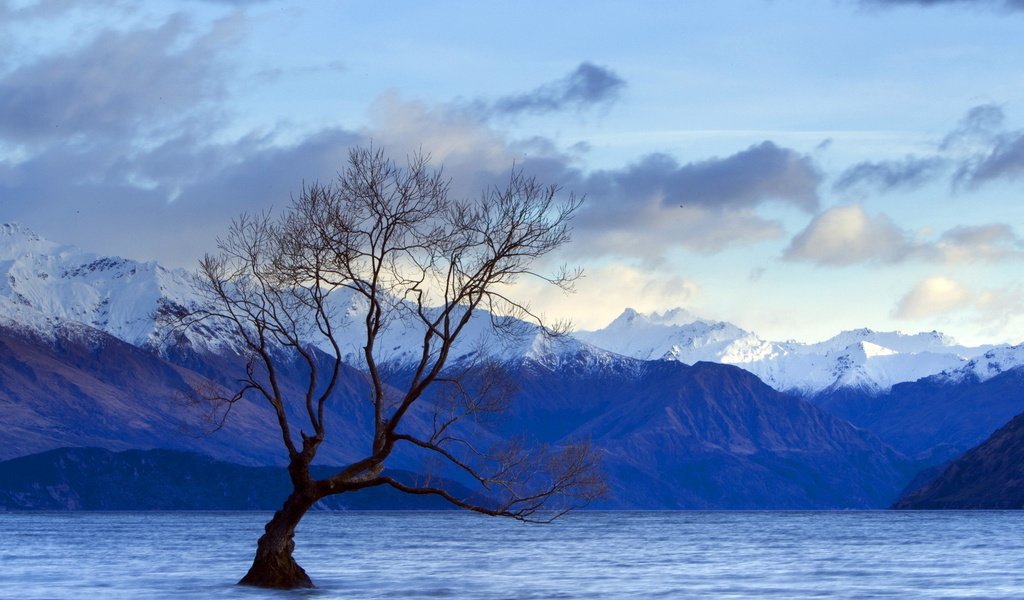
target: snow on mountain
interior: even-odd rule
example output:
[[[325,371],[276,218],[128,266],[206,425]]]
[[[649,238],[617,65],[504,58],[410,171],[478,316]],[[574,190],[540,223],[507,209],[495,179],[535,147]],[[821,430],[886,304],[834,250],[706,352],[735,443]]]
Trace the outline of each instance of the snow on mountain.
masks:
[[[910,335],[861,329],[844,332],[828,340],[812,344],[767,341],[730,323],[703,320],[681,308],[662,313],[642,314],[629,308],[603,330],[576,333],[571,337],[550,338],[533,325],[517,322],[515,335],[495,336],[488,313],[477,313],[461,337],[451,360],[465,360],[482,352],[500,361],[526,360],[551,366],[569,361],[598,368],[614,360],[612,353],[645,360],[671,359],[688,364],[703,361],[726,363],[746,369],[777,389],[809,395],[833,388],[852,387],[880,393],[897,383],[940,373],[955,379],[969,373],[982,380],[1024,363],[1024,351],[1019,347],[966,347],[937,332]],[[154,317],[160,311],[174,311],[197,302],[187,271],[164,269],[159,264],[98,255],[46,240],[16,224],[0,224],[0,324],[32,329],[49,336],[59,327],[79,324],[98,329],[134,345],[158,348],[167,343]],[[363,364],[365,299],[352,291],[338,290],[332,299],[346,363]],[[376,342],[380,362],[409,365],[420,359],[422,329],[413,322],[394,319]],[[206,326],[187,333],[194,346],[214,350],[235,347],[231,334],[222,327]]]
[[[1000,346],[989,349],[981,355],[975,357],[958,368],[943,371],[939,376],[948,381],[958,382],[970,379],[974,379],[978,381],[985,381],[999,374],[1024,365],[1024,343],[1014,346]]]
[[[457,363],[481,357],[500,362],[512,362],[527,361],[552,367],[568,362],[585,363],[595,368],[615,358],[613,354],[570,336],[549,334],[534,324],[513,319],[501,320],[501,334],[496,334],[490,313],[478,310],[468,323],[455,344],[448,362]],[[367,299],[351,290],[336,290],[329,299],[336,318],[336,329],[345,362],[356,365],[364,365],[365,326],[363,322],[367,307]],[[375,354],[377,362],[396,366],[411,366],[421,359],[424,326],[415,318],[395,318],[388,322],[376,341]],[[411,314],[411,307],[404,313]]]
[[[689,364],[703,360],[725,361],[720,357],[731,356],[738,362],[747,362],[755,357],[771,354],[775,349],[755,335],[728,323],[701,321],[683,309],[646,315],[627,308],[623,313],[604,329],[597,331],[575,333],[576,338],[594,345],[625,355],[646,360],[670,358]]]
[[[956,344],[954,340],[938,332],[931,332],[909,335],[896,332],[877,332],[867,329],[847,331],[825,341],[811,344],[767,341],[732,324],[700,320],[681,308],[665,313],[642,314],[628,309],[604,329],[576,334],[579,339],[609,350],[642,359],[670,359],[690,364],[700,361],[727,363],[746,369],[777,389],[810,395],[832,388],[856,388],[876,393],[886,391],[894,384],[964,367],[969,360],[990,350],[991,346],[972,348]]]
[[[187,272],[167,270],[153,262],[141,262],[89,253],[72,246],[62,245],[43,239],[28,229],[12,224],[2,224],[0,231],[0,316],[13,325],[35,329],[45,334],[58,323],[69,322],[81,323],[109,333],[134,345],[141,346],[156,343],[155,313],[161,305],[176,304],[187,305],[193,297]]]
[[[69,324],[80,324],[106,332],[135,346],[159,348],[172,340],[165,338],[156,320],[157,311],[193,306],[198,302],[188,271],[165,269],[155,263],[102,256],[45,240],[27,228],[14,224],[0,224],[0,324],[33,330],[47,337]],[[451,358],[454,362],[484,353],[491,358],[504,361],[522,359],[543,362],[574,359],[600,362],[602,352],[570,337],[551,338],[536,327],[518,321],[511,336],[495,336],[488,313],[477,313],[467,326]],[[351,364],[363,364],[364,328],[367,300],[353,291],[341,289],[333,293],[330,302],[335,315],[344,359]],[[406,365],[415,363],[420,357],[424,329],[413,320],[393,319],[376,342],[378,361]],[[236,346],[232,334],[212,322],[186,333],[193,345],[215,351]],[[324,340],[311,339],[326,351],[331,350]]]

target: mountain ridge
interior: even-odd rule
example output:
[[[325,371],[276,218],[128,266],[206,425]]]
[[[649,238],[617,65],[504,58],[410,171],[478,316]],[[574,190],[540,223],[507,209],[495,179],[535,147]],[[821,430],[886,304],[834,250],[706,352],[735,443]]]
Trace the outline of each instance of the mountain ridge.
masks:
[[[909,334],[875,331],[865,328],[844,331],[822,342],[804,343],[793,341],[771,342],[727,322],[701,320],[682,308],[662,313],[644,314],[628,308],[605,328],[593,331],[577,332],[576,337],[599,347],[635,358],[673,360],[689,364],[704,361],[735,365],[751,372],[776,389],[804,396],[811,396],[839,388],[860,389],[872,394],[882,394],[896,384],[943,373],[951,380],[965,375],[964,370],[987,353],[999,353],[1003,358],[1000,367],[984,371],[974,367],[979,378],[987,378],[1024,363],[1024,346],[963,346],[938,331]]]
[[[979,389],[1015,390],[1021,347],[994,347],[969,360],[949,353],[960,348],[937,331],[915,335],[852,329],[822,343],[768,342],[729,323],[701,321],[682,308],[649,316],[628,309],[607,331],[609,350],[582,334],[552,337],[526,322],[509,322],[520,334],[496,343],[488,313],[475,315],[453,353],[450,368],[469,368],[490,356],[521,389],[501,424],[476,431],[485,438],[512,435],[518,425],[542,443],[557,445],[590,438],[607,460],[609,480],[620,496],[610,508],[868,508],[889,505],[918,469],[1000,426],[985,420],[977,431],[962,428],[986,402],[954,404]],[[116,450],[157,447],[206,452],[217,458],[259,464],[279,464],[278,437],[259,403],[239,403],[221,437],[184,439],[178,431],[192,415],[180,414],[183,398],[206,386],[232,386],[245,360],[230,330],[209,326],[165,336],[158,313],[178,314],[199,302],[184,271],[164,271],[157,264],[98,256],[48,242],[22,228],[0,228],[0,304],[0,403],[9,416],[0,427],[16,443],[3,449],[11,456],[67,445],[104,446]],[[346,377],[329,404],[332,445],[324,445],[324,460],[341,464],[365,452],[365,381],[358,346],[362,297],[345,291],[332,299],[344,345]],[[888,397],[880,385],[910,372],[898,361],[920,361],[915,368],[938,372],[914,381],[896,382],[890,390],[912,389],[921,382],[953,393],[945,415],[934,419],[920,403],[878,420],[877,400]],[[398,374],[418,355],[420,340],[411,324],[396,318],[378,342],[386,372]],[[286,363],[282,372],[291,391],[302,388],[303,365]],[[780,392],[785,375],[809,371],[796,395]],[[426,426],[427,414],[409,413],[409,427]],[[758,356],[763,360],[729,364],[722,357]],[[396,457],[400,468],[415,467],[416,456]],[[900,435],[922,429],[911,445],[901,445]],[[922,415],[932,420],[923,427],[914,424]],[[646,349],[645,358],[627,355]]]
[[[910,335],[859,329],[842,332],[830,339],[812,344],[767,341],[730,323],[702,320],[681,307],[659,313],[643,314],[629,308],[602,330],[573,332],[573,342],[549,343],[540,332],[528,325],[523,335],[495,346],[487,318],[476,318],[460,342],[455,356],[471,356],[486,347],[499,359],[508,360],[529,354],[538,360],[554,360],[558,352],[577,353],[576,343],[588,345],[593,353],[609,352],[646,360],[668,359],[689,364],[702,361],[736,365],[751,372],[776,389],[809,397],[836,388],[861,389],[873,394],[885,393],[895,384],[943,373],[951,380],[966,376],[968,367],[980,380],[1024,363],[1024,345],[965,347],[936,331]],[[201,301],[192,287],[192,275],[183,270],[166,270],[157,263],[102,256],[45,240],[30,230],[12,223],[0,225],[0,321],[11,327],[24,327],[46,334],[60,323],[77,322],[103,331],[131,344],[161,350],[174,343],[156,317],[195,308]],[[343,334],[343,353],[347,362],[358,365],[362,359],[358,316],[363,300],[355,293],[341,292],[332,299]],[[419,338],[410,335],[399,321],[383,332],[378,348],[384,349],[382,359],[400,363],[414,361],[419,352]],[[184,334],[192,345],[216,352],[237,350],[232,332],[202,326]],[[983,359],[989,354],[1000,357],[997,361]]]
[[[913,510],[965,510],[969,509],[1012,510],[1024,509],[1024,413],[1016,416],[981,443],[950,463],[935,477],[917,489],[906,494],[892,506],[896,509]]]

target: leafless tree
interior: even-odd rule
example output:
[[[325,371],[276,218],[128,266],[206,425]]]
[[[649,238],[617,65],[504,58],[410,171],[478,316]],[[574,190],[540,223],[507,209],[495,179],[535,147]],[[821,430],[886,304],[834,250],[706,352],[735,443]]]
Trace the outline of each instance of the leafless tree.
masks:
[[[486,365],[453,364],[452,348],[474,316],[491,315],[495,327],[516,321],[510,317],[536,319],[526,305],[508,296],[509,284],[524,276],[541,277],[554,285],[568,287],[579,273],[564,270],[547,277],[533,271],[534,263],[569,241],[568,221],[580,203],[572,195],[562,202],[557,186],[544,186],[514,169],[506,185],[488,189],[476,200],[452,199],[446,178],[422,156],[413,156],[403,168],[377,149],[352,149],[347,165],[332,185],[308,185],[281,215],[241,216],[219,242],[219,254],[205,256],[196,281],[208,305],[187,315],[186,324],[213,319],[229,324],[249,358],[237,389],[209,398],[226,406],[253,397],[271,406],[287,456],[293,491],[266,526],[251,567],[240,584],[280,588],[313,587],[309,577],[293,558],[295,528],[306,511],[325,496],[385,485],[407,493],[434,495],[467,510],[525,520],[548,520],[604,493],[593,450],[585,443],[546,449],[512,441],[500,443],[474,438],[467,422],[503,408],[509,395],[502,379],[486,373]],[[367,308],[358,333],[372,410],[372,443],[363,457],[321,480],[312,476],[310,467],[325,439],[328,402],[344,374],[342,341],[330,297],[342,289],[362,297]],[[407,447],[478,484],[479,490],[468,498],[445,487],[444,478],[403,480],[385,467],[400,447]],[[390,323],[418,326],[418,357],[397,384],[388,374],[377,342]],[[280,382],[281,361],[297,359],[306,366],[305,393],[289,396]],[[414,411],[428,411],[431,426],[415,431],[407,426]]]

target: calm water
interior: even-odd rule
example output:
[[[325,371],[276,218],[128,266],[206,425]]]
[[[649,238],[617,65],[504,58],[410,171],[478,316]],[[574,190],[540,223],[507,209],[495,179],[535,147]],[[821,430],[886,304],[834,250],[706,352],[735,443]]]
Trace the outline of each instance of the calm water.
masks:
[[[312,513],[301,523],[296,557],[320,587],[315,591],[275,593],[232,585],[246,570],[267,513],[94,513],[0,514],[0,598],[311,598],[606,599],[633,598],[1024,598],[1024,512],[924,513],[884,512],[617,513],[607,512],[578,513],[552,525],[538,526],[454,512],[450,513]]]

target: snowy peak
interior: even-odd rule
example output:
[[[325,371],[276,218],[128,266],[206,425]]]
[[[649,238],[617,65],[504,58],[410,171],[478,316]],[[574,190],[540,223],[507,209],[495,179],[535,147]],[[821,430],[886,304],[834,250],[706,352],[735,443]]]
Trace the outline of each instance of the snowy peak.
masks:
[[[5,223],[0,225],[0,261],[9,260],[28,253],[51,252],[59,246],[42,238],[31,230],[16,223]]]
[[[954,352],[902,352],[867,341],[860,341],[839,351],[830,351],[825,354],[823,366],[832,366],[832,371],[828,376],[820,380],[818,386],[805,385],[800,389],[806,393],[814,393],[825,389],[848,388],[860,389],[872,393],[883,393],[897,383],[916,380],[964,363],[964,359]]]
[[[704,361],[732,364],[748,370],[776,389],[810,395],[837,388],[855,388],[881,394],[895,384],[961,368],[972,358],[991,350],[991,346],[973,348],[959,345],[951,338],[935,331],[908,335],[897,331],[880,332],[865,328],[845,331],[825,341],[809,344],[767,341],[750,332],[729,323],[700,320],[684,309],[676,309],[662,313],[644,314],[628,309],[607,327],[599,331],[581,332],[576,336],[599,347],[644,360],[667,359],[689,364]]]
[[[983,381],[1009,370],[1024,366],[1024,343],[1014,346],[1000,346],[989,349],[982,355],[975,357],[959,368],[945,371],[939,375],[944,380],[956,382],[972,379]]]
[[[157,329],[155,316],[159,307],[170,304],[189,305],[193,298],[188,274],[183,271],[170,271],[152,262],[143,263],[122,258],[101,256],[48,241],[26,228],[13,224],[0,225],[0,314],[18,326],[31,328],[45,334],[57,324],[65,322],[81,323],[106,332],[134,345],[156,343]]]
[[[621,327],[632,326],[637,326],[645,324],[672,326],[682,326],[690,324],[700,319],[685,309],[678,307],[661,313],[655,312],[645,314],[639,312],[632,308],[626,308],[620,316],[615,319],[609,327],[614,326],[617,322]]]
[[[484,353],[497,361],[523,361],[540,365],[600,368],[625,357],[643,360],[672,360],[688,364],[704,361],[731,364],[750,371],[776,389],[810,395],[831,389],[854,387],[882,393],[897,383],[939,374],[950,379],[973,377],[982,380],[1024,364],[1023,347],[965,347],[936,331],[914,334],[855,329],[814,344],[768,341],[731,323],[700,319],[682,307],[662,312],[645,314],[628,308],[605,328],[553,339],[531,324],[518,322],[518,335],[495,337],[489,314],[476,314],[461,337],[451,360],[469,360]],[[197,299],[188,272],[167,270],[157,264],[98,255],[46,240],[26,227],[0,223],[0,323],[34,330],[49,336],[59,328],[74,325],[99,329],[135,346],[162,347],[157,313],[196,305]],[[364,299],[353,292],[339,292],[332,301],[347,363],[360,364],[362,360]],[[377,341],[381,360],[408,364],[421,358],[422,328],[398,316]],[[215,351],[236,346],[232,335],[211,327],[186,333],[193,345]]]
[[[156,317],[161,311],[196,305],[198,301],[190,274],[182,270],[170,271],[154,263],[98,255],[48,241],[30,230],[15,224],[0,225],[0,323],[29,329],[48,337],[65,324],[74,323],[101,330],[133,345],[161,349],[171,340],[162,338],[163,329]],[[468,360],[486,353],[488,358],[503,361],[526,360],[550,365],[569,359],[596,362],[601,351],[569,337],[551,338],[534,326],[521,322],[513,324],[514,335],[495,336],[491,316],[483,312],[474,315],[454,350],[451,361]],[[366,298],[351,290],[341,289],[330,296],[331,307],[338,321],[336,327],[345,362],[358,365],[364,362]],[[397,311],[377,341],[378,360],[395,364],[413,364],[421,358],[423,330],[410,307]],[[215,351],[235,348],[237,341],[223,326],[213,323],[185,332],[194,347]],[[326,341],[315,337],[309,341],[323,344],[322,350],[332,351]]]
[[[936,331],[913,334],[905,334],[899,331],[880,332],[864,328],[842,332],[826,341],[806,345],[808,351],[817,353],[832,351],[839,348],[846,348],[859,343],[868,343],[886,348],[897,353],[917,353],[924,352],[961,353],[972,356],[980,351],[976,348],[971,348],[960,345],[951,337]]]
[[[598,347],[617,353],[644,360],[670,359],[689,364],[701,361],[718,361],[723,356],[735,356],[760,355],[771,350],[756,336],[729,323],[700,320],[684,309],[675,309],[661,313],[643,314],[631,309],[627,309],[603,330],[578,332],[574,337]]]
[[[898,352],[889,348],[880,345],[865,341],[857,343],[856,347],[862,354],[865,360],[869,358],[881,356],[889,356],[898,354]]]

